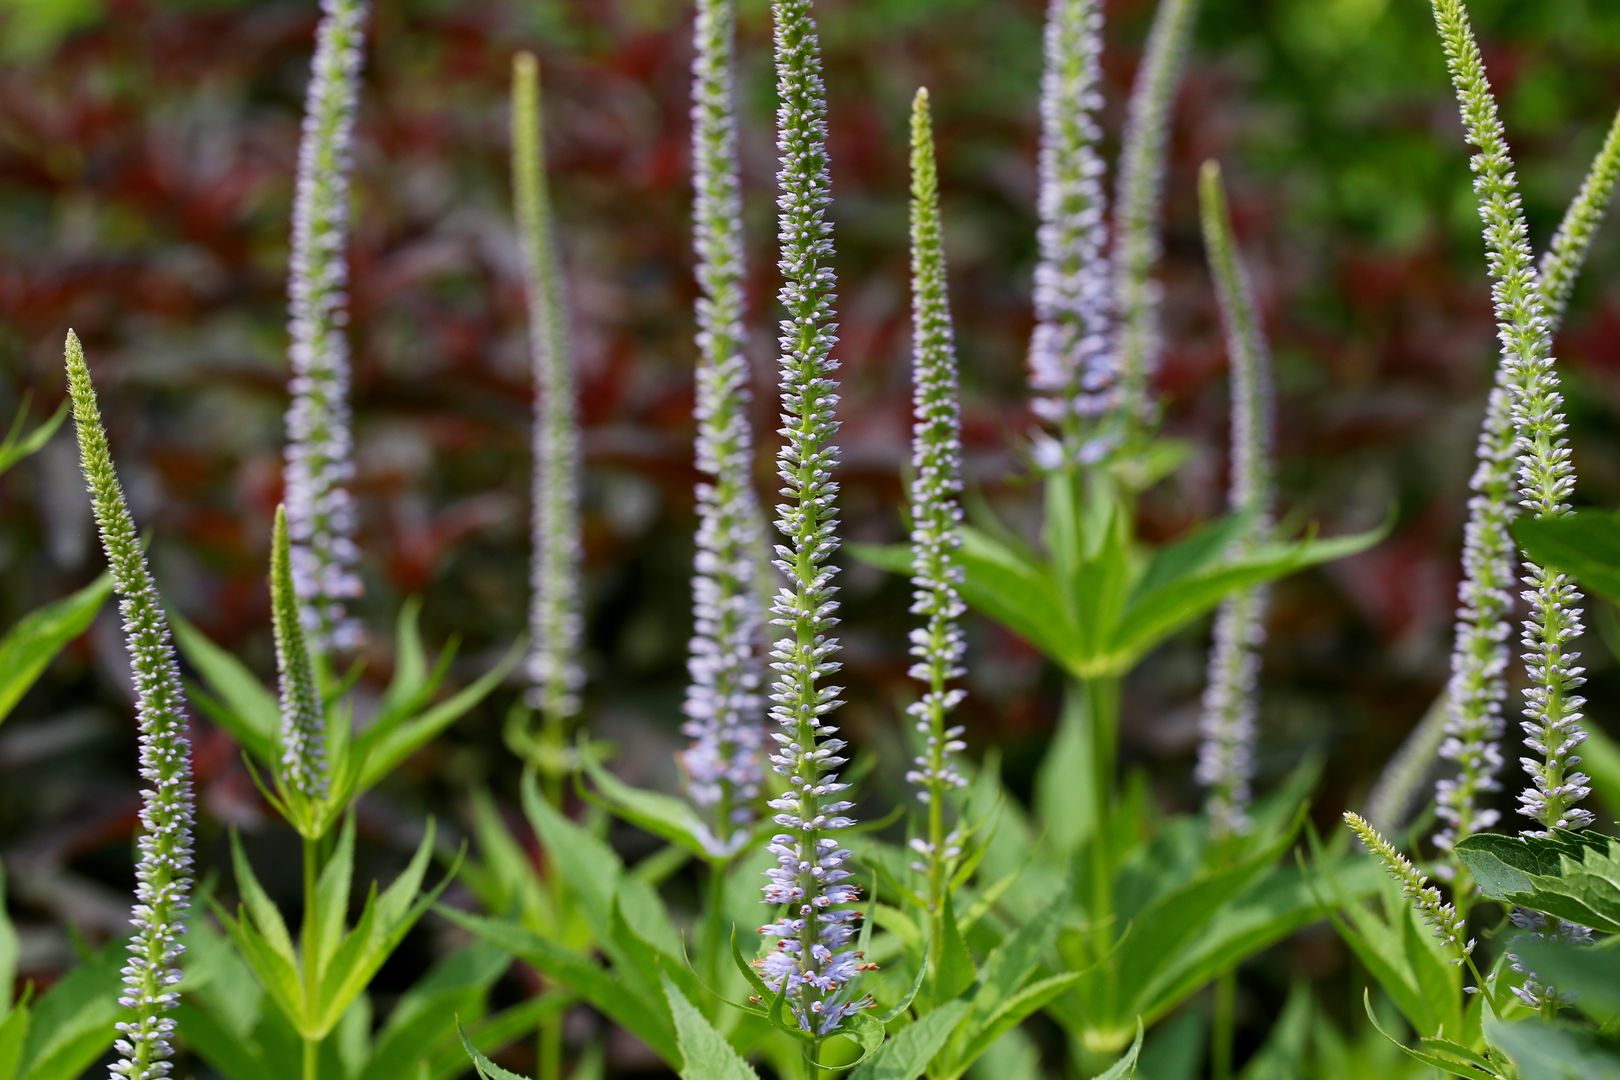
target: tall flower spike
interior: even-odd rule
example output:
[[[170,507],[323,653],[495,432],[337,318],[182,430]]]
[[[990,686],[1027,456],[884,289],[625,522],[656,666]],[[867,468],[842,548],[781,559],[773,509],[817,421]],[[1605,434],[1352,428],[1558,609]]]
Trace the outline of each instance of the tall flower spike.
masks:
[[[782,830],[767,845],[778,865],[767,871],[764,902],[780,906],[779,917],[760,931],[778,944],[757,964],[771,990],[785,993],[800,1026],[820,1037],[838,1030],[844,1018],[871,1003],[852,986],[861,968],[860,953],[851,947],[860,913],[850,907],[859,895],[836,834],[853,824],[838,772],[845,744],[830,719],[842,688],[822,683],[837,670],[835,567],[829,562],[838,549],[836,486],[831,474],[838,461],[836,403],[834,248],[826,210],[830,203],[825,98],[818,41],[809,0],[773,0],[778,101],[780,298],[788,313],[780,324],[782,445],[777,456],[782,488],[775,521],[782,538],[775,564],[786,579],[772,606],[772,623],[783,631],[772,651],[771,717],[778,726],[771,763],[786,780],[787,792],[769,803]]]
[[[759,650],[764,621],[756,578],[755,554],[761,541],[759,505],[752,486],[753,440],[748,418],[749,374],[744,348],[743,241],[733,77],[735,14],[733,0],[699,0],[696,24],[693,93],[694,242],[697,256],[699,361],[696,380],[698,525],[692,589],[694,629],[689,652],[685,731],[694,742],[681,756],[692,800],[709,811],[719,850],[729,852],[734,837],[755,817],[763,776],[762,660]]]
[[[1486,794],[1500,790],[1502,704],[1505,700],[1514,548],[1509,528],[1515,515],[1514,469],[1517,441],[1512,419],[1510,370],[1499,364],[1482,425],[1465,537],[1455,643],[1446,697],[1445,736],[1439,754],[1457,765],[1455,774],[1441,777],[1436,786],[1436,809],[1444,825],[1435,839],[1438,846],[1448,850],[1462,836],[1494,827],[1500,815],[1493,809],[1478,805]],[[1620,119],[1618,115],[1540,265],[1539,280],[1549,338],[1561,323],[1571,294],[1620,173]]]
[[[1620,173],[1620,112],[1617,112],[1605,139],[1591,166],[1580,191],[1568,210],[1539,266],[1539,277],[1546,310],[1549,334],[1556,333],[1593,238],[1604,217]]]
[[[166,617],[113,466],[110,450],[80,342],[71,331],[66,340],[66,370],[82,465],[109,568],[117,589],[136,696],[140,736],[139,769],[144,785],[129,958],[123,970],[124,990],[119,1003],[134,1016],[117,1024],[116,1049],[120,1057],[108,1075],[133,1080],[156,1080],[171,1074],[175,1020],[169,1013],[179,1000],[176,991],[191,884],[193,800],[185,702]]]
[[[1404,897],[1451,952],[1453,963],[1460,966],[1472,952],[1475,941],[1466,937],[1466,922],[1452,904],[1443,901],[1440,891],[1403,855],[1359,815],[1347,811],[1342,818],[1368,850],[1380,860],[1389,874],[1400,886]]]
[[[328,774],[325,753],[326,737],[322,704],[294,592],[287,521],[284,507],[278,507],[274,519],[271,578],[272,612],[280,685],[280,780],[284,787],[307,799],[321,799],[327,794]]]
[[[1116,314],[1120,322],[1118,344],[1124,410],[1131,417],[1150,421],[1157,411],[1149,396],[1149,384],[1157,367],[1162,346],[1159,323],[1161,289],[1154,277],[1162,250],[1160,231],[1169,148],[1170,116],[1183,71],[1185,56],[1198,11],[1198,0],[1160,0],[1130,98],[1119,169],[1115,216],[1115,276]]]
[[[559,742],[577,714],[584,676],[579,657],[583,627],[580,590],[579,442],[578,415],[552,209],[545,174],[538,65],[534,57],[524,52],[514,59],[512,112],[513,180],[530,323],[529,336],[536,394],[533,433],[534,474],[532,512],[531,651],[527,664],[535,703],[550,741]]]
[[[1233,511],[1254,515],[1239,543],[1252,546],[1270,533],[1275,489],[1271,456],[1273,405],[1269,356],[1249,281],[1236,247],[1218,166],[1211,162],[1203,167],[1200,190],[1205,239],[1226,332],[1232,372],[1231,465],[1229,502]],[[1207,806],[1217,834],[1232,835],[1245,831],[1253,768],[1259,659],[1267,601],[1266,589],[1256,587],[1234,595],[1222,604],[1216,619],[1208,685],[1204,697],[1197,777],[1208,790]]]
[[[946,835],[945,795],[967,784],[955,761],[964,748],[962,727],[948,725],[949,716],[966,692],[949,684],[962,677],[965,646],[959,621],[965,609],[957,590],[963,576],[957,555],[960,544],[962,470],[956,350],[950,313],[939,204],[937,171],[927,89],[918,89],[911,118],[913,333],[913,477],[910,493],[913,601],[910,610],[922,623],[910,633],[911,676],[924,686],[923,696],[908,708],[924,746],[907,778],[928,810],[928,836],[912,841],[922,860],[916,868],[927,876],[931,910],[941,910],[948,866],[955,856],[954,837]]]
[[[361,0],[324,0],[303,123],[293,215],[290,297],[292,400],[288,409],[285,486],[294,578],[306,625],[316,650],[349,650],[359,645],[360,629],[346,607],[360,592],[355,539],[356,517],[349,487],[354,475],[349,390],[349,350],[345,335],[347,271],[344,248],[348,226],[353,137],[366,6]]]
[[[1542,295],[1530,251],[1512,161],[1463,0],[1433,0],[1433,9],[1469,140],[1480,152],[1472,159],[1480,213],[1484,224],[1505,380],[1510,393],[1518,495],[1521,509],[1540,518],[1567,514],[1575,482]],[[1520,812],[1542,827],[1585,828],[1594,816],[1577,805],[1589,792],[1587,777],[1578,771],[1583,699],[1577,694],[1585,675],[1570,647],[1582,631],[1579,589],[1564,575],[1526,560],[1522,577],[1531,611],[1521,634],[1530,685],[1525,692],[1524,743],[1539,756],[1520,759],[1532,782],[1519,797]]]
[[[1041,252],[1035,275],[1036,323],[1028,362],[1034,412],[1055,432],[1055,440],[1041,439],[1036,457],[1049,467],[1092,461],[1108,448],[1107,433],[1096,431],[1097,422],[1117,404],[1118,390],[1110,322],[1113,284],[1106,247],[1107,213],[1103,162],[1098,151],[1103,14],[1100,0],[1050,0],[1045,31],[1046,64],[1042,87],[1038,246]]]

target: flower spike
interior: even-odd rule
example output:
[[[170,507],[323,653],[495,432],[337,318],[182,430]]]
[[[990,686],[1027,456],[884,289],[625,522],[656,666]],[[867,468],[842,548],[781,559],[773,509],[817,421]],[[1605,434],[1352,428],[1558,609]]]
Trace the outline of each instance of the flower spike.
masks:
[[[1451,953],[1452,962],[1461,966],[1472,952],[1475,942],[1467,937],[1465,920],[1452,904],[1443,901],[1439,889],[1365,820],[1353,812],[1345,812],[1342,818],[1367,849],[1383,863],[1387,872],[1400,885],[1403,895]]]
[[[353,137],[366,6],[363,0],[324,0],[303,124],[293,216],[290,300],[292,399],[288,409],[285,485],[293,574],[307,629],[316,651],[351,650],[360,643],[360,628],[346,607],[362,591],[357,573],[356,520],[350,487],[354,474],[349,392],[349,347],[345,336],[347,271],[344,248],[348,226]]]
[[[1218,166],[1209,161],[1201,174],[1201,198],[1206,245],[1226,330],[1232,370],[1231,471],[1229,501],[1232,511],[1254,515],[1238,544],[1250,546],[1266,538],[1271,528],[1275,487],[1271,454],[1273,406],[1269,355],[1248,277],[1238,254]],[[1267,590],[1257,587],[1236,594],[1222,604],[1216,619],[1209,680],[1203,703],[1198,779],[1208,790],[1207,806],[1216,833],[1229,836],[1246,831],[1254,752],[1259,651],[1264,635]]]
[[[284,507],[277,507],[273,530],[271,584],[273,625],[280,681],[280,764],[278,778],[282,785],[305,799],[322,800],[327,793],[328,779],[325,752],[326,737],[323,707],[294,592],[287,521]]]
[[[927,876],[931,909],[941,910],[948,867],[957,854],[955,836],[946,836],[945,795],[967,784],[955,760],[964,748],[962,727],[948,725],[948,716],[966,694],[950,684],[963,676],[964,639],[959,623],[965,608],[957,590],[963,576],[957,555],[960,544],[962,469],[956,350],[950,313],[939,204],[937,171],[927,89],[918,89],[911,118],[913,329],[913,425],[912,460],[915,473],[910,492],[913,602],[909,611],[923,620],[910,634],[911,676],[924,686],[923,696],[907,709],[925,745],[906,777],[928,810],[928,835],[912,841],[922,860],[915,868]]]
[[[1157,412],[1148,389],[1162,350],[1159,322],[1161,289],[1154,277],[1162,251],[1160,226],[1169,153],[1170,115],[1184,68],[1184,61],[1198,10],[1199,0],[1160,0],[1129,102],[1125,135],[1121,153],[1115,212],[1116,310],[1119,321],[1118,362],[1121,373],[1122,408],[1135,420],[1151,421]]]
[[[1028,363],[1035,412],[1055,433],[1038,441],[1037,458],[1047,467],[1081,464],[1097,459],[1109,448],[1109,434],[1095,429],[1118,402],[1117,356],[1111,334],[1112,280],[1106,245],[1107,211],[1103,162],[1098,150],[1103,13],[1100,0],[1050,0],[1045,31],[1046,65],[1042,83],[1038,259],[1035,277],[1036,324]]]
[[[140,735],[139,772],[144,783],[129,958],[123,970],[124,990],[119,1003],[134,1016],[117,1024],[119,1061],[110,1068],[112,1079],[153,1080],[169,1076],[173,1067],[174,1009],[192,877],[192,827],[194,807],[185,699],[165,614],[113,465],[110,449],[81,345],[72,331],[65,342],[67,376],[82,465],[102,543],[120,603],[136,697]]]
[[[1433,0],[1433,10],[1469,141],[1479,149],[1472,162],[1481,218],[1484,222],[1504,381],[1510,396],[1517,492],[1521,509],[1540,518],[1567,514],[1575,483],[1541,287],[1530,251],[1511,156],[1463,0]],[[1588,778],[1578,770],[1583,699],[1577,694],[1585,675],[1571,646],[1581,633],[1581,595],[1574,582],[1561,573],[1526,561],[1523,568],[1524,597],[1531,607],[1521,635],[1530,685],[1525,692],[1524,744],[1538,755],[1520,759],[1532,782],[1519,797],[1520,812],[1542,828],[1585,828],[1594,817],[1577,804],[1589,793]]]
[[[529,335],[536,393],[533,435],[534,471],[532,514],[531,650],[527,668],[548,744],[560,745],[578,712],[584,674],[579,657],[583,627],[580,590],[581,558],[579,503],[579,423],[555,233],[555,219],[546,181],[537,60],[525,52],[514,59],[512,117],[513,179],[530,323]]]
[[[830,201],[826,136],[826,107],[819,48],[809,0],[773,0],[778,101],[780,298],[788,313],[780,324],[782,445],[777,456],[782,488],[775,522],[784,542],[776,547],[776,565],[786,579],[772,606],[772,623],[783,631],[772,651],[771,717],[778,726],[771,764],[786,780],[787,792],[770,802],[780,829],[767,846],[778,862],[767,873],[764,901],[780,907],[779,917],[761,930],[778,944],[758,964],[762,979],[775,992],[784,993],[801,1027],[819,1038],[837,1032],[845,1017],[872,1003],[852,989],[862,965],[859,951],[850,948],[860,914],[851,907],[859,895],[847,865],[852,853],[841,847],[836,835],[853,824],[839,773],[845,745],[830,718],[842,688],[823,683],[838,670],[833,555],[837,552],[836,405],[833,243],[825,211]]]
[[[685,731],[694,742],[681,756],[692,801],[709,810],[717,844],[724,852],[754,818],[763,780],[762,603],[757,585],[755,553],[762,540],[761,511],[752,486],[753,442],[747,411],[750,400],[748,362],[744,351],[742,218],[733,79],[735,12],[732,0],[699,0],[693,82],[694,239],[700,288],[697,387],[698,524],[693,579],[694,630],[689,649]]]

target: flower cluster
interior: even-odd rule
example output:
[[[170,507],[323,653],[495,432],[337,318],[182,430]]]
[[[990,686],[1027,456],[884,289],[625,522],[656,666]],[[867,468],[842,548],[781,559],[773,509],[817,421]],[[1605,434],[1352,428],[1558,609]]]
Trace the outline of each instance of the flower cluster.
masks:
[[[1271,439],[1274,412],[1269,355],[1248,277],[1237,251],[1218,167],[1207,163],[1200,182],[1206,244],[1226,332],[1232,370],[1230,507],[1236,512],[1252,515],[1238,544],[1250,546],[1269,535],[1274,502]],[[1216,619],[1208,685],[1204,696],[1197,778],[1207,788],[1209,814],[1216,833],[1229,836],[1245,831],[1253,770],[1260,646],[1263,642],[1267,592],[1257,587],[1234,595],[1222,604]]]
[[[829,201],[825,92],[810,0],[776,0],[773,5],[778,99],[780,299],[788,314],[781,324],[781,420],[784,443],[777,455],[782,488],[776,523],[784,542],[777,546],[775,564],[787,579],[772,605],[772,623],[783,631],[772,650],[771,718],[777,725],[772,763],[788,790],[770,803],[781,831],[768,844],[778,864],[767,872],[764,901],[781,907],[780,917],[760,931],[778,944],[758,965],[772,991],[784,991],[802,1028],[821,1036],[837,1030],[845,1017],[871,1003],[852,988],[862,960],[851,947],[860,913],[849,907],[859,896],[846,865],[851,856],[835,835],[853,824],[838,771],[845,745],[830,720],[842,688],[822,683],[837,671],[835,572],[829,561],[838,547],[835,468],[836,403],[833,246],[826,211]]]
[[[1110,319],[1113,286],[1107,249],[1107,202],[1103,183],[1104,165],[1098,149],[1103,15],[1100,0],[1050,0],[1045,32],[1045,69],[1042,85],[1038,247],[1034,297],[1037,324],[1032,338],[1029,365],[1035,413],[1055,431],[1055,440],[1042,440],[1036,456],[1048,467],[1093,461],[1108,449],[1108,434],[1095,431],[1096,422],[1118,403],[1118,388]]]
[[[577,714],[584,675],[579,658],[583,629],[580,588],[579,423],[552,209],[544,164],[538,65],[532,54],[520,54],[514,61],[512,132],[514,187],[530,325],[529,335],[535,387],[534,458],[529,676],[535,704],[554,740]]]
[[[693,802],[710,810],[719,847],[729,851],[733,833],[753,820],[764,774],[760,646],[764,620],[755,571],[762,515],[752,487],[753,442],[747,412],[750,396],[743,327],[743,254],[740,187],[733,82],[735,18],[732,0],[699,0],[693,82],[694,236],[700,289],[696,413],[697,420],[698,520],[692,591],[694,623],[688,662],[690,682],[684,707],[692,745],[680,756]]]
[[[1511,157],[1478,47],[1461,0],[1434,0],[1434,13],[1470,142],[1480,150],[1474,159],[1475,186],[1487,244],[1504,380],[1510,393],[1518,496],[1522,510],[1541,518],[1567,513],[1575,481],[1540,286],[1530,250]],[[1530,684],[1525,693],[1525,744],[1539,756],[1520,759],[1532,781],[1519,797],[1520,812],[1543,827],[1584,828],[1593,815],[1577,805],[1589,791],[1575,751],[1585,737],[1581,724],[1583,670],[1570,646],[1582,631],[1579,589],[1564,574],[1526,561],[1522,578],[1530,611],[1521,636]]]
[[[362,0],[324,0],[303,123],[293,215],[290,291],[292,398],[288,411],[285,483],[293,575],[306,624],[316,649],[352,649],[359,644],[360,629],[346,607],[359,593],[355,512],[349,488],[354,472],[350,411],[348,344],[345,337],[347,272],[344,249],[349,211],[353,132],[358,93],[365,5]]]
[[[1347,811],[1342,818],[1368,850],[1381,861],[1392,878],[1400,885],[1403,895],[1451,952],[1453,962],[1460,966],[1472,952],[1475,942],[1466,936],[1466,922],[1452,904],[1443,901],[1439,890],[1403,855],[1359,815]]]
[[[912,135],[913,415],[912,461],[915,472],[910,491],[913,602],[909,611],[923,620],[910,634],[911,676],[925,687],[922,697],[908,708],[924,746],[907,778],[929,810],[929,835],[913,839],[913,846],[925,861],[916,867],[929,875],[931,900],[940,903],[944,869],[956,853],[954,840],[946,836],[943,804],[946,793],[967,784],[954,759],[965,747],[961,726],[949,726],[946,719],[966,693],[948,684],[962,677],[965,645],[959,621],[966,609],[957,591],[963,575],[956,555],[960,545],[962,471],[956,354],[949,305],[938,198],[938,182],[927,90],[918,90],[912,112]]]
[[[1198,8],[1198,0],[1162,0],[1157,10],[1129,102],[1118,177],[1114,227],[1116,250],[1116,316],[1119,321],[1118,348],[1123,407],[1129,415],[1148,418],[1156,412],[1148,390],[1162,347],[1159,325],[1161,290],[1154,277],[1162,246],[1158,223],[1162,210],[1170,130],[1169,119]]]
[[[80,342],[70,331],[66,344],[66,369],[82,464],[107,561],[117,591],[136,696],[140,735],[139,772],[144,783],[129,958],[123,970],[122,1007],[133,1012],[134,1018],[118,1022],[117,1061],[109,1075],[135,1080],[154,1080],[171,1075],[175,1021],[169,1013],[178,1002],[179,964],[191,889],[193,800],[185,702],[166,617],[113,466],[110,450]]]

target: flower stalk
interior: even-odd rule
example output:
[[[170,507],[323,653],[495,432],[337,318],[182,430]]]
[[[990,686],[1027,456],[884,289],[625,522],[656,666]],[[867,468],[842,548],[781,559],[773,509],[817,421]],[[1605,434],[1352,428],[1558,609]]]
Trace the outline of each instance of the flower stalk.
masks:
[[[348,273],[345,260],[355,125],[366,5],[362,0],[324,0],[304,117],[293,212],[290,294],[292,397],[286,418],[285,490],[293,576],[306,628],[317,653],[354,650],[362,634],[347,605],[360,595],[355,509],[350,489],[355,473],[349,397],[349,345],[346,337]]]
[[[67,377],[82,466],[106,559],[117,591],[137,703],[136,712],[140,734],[139,771],[143,787],[131,937],[119,1004],[134,1015],[117,1023],[117,1060],[108,1075],[127,1080],[157,1080],[172,1074],[176,1023],[171,1013],[179,998],[180,966],[192,878],[194,804],[185,700],[166,617],[112,462],[110,449],[80,341],[69,331],[65,351]]]
[[[699,283],[696,394],[697,437],[696,442],[698,522],[692,586],[694,629],[689,649],[685,732],[693,741],[680,757],[691,799],[708,813],[717,856],[731,853],[757,815],[763,775],[762,639],[764,618],[754,559],[762,539],[760,508],[752,486],[753,439],[748,416],[750,397],[748,362],[745,354],[742,213],[733,81],[735,16],[733,0],[698,0],[693,81],[694,242]]]
[[[1236,544],[1248,549],[1266,539],[1271,531],[1275,483],[1271,449],[1274,408],[1269,355],[1248,275],[1237,251],[1219,167],[1211,161],[1202,170],[1200,192],[1206,246],[1226,333],[1232,372],[1230,509],[1251,516]],[[1216,619],[1208,685],[1204,696],[1197,778],[1207,789],[1207,808],[1213,829],[1219,837],[1245,833],[1254,767],[1260,646],[1264,638],[1267,589],[1256,587],[1235,594],[1221,605]]]
[[[1120,323],[1117,343],[1122,395],[1121,409],[1135,422],[1153,424],[1158,410],[1150,395],[1150,383],[1158,365],[1162,348],[1159,311],[1163,292],[1155,277],[1162,250],[1160,230],[1169,153],[1170,117],[1185,65],[1185,58],[1197,15],[1199,0],[1160,0],[1129,100],[1117,185],[1114,226],[1116,315]]]
[[[800,1026],[814,1037],[804,1048],[813,1075],[817,1042],[839,1029],[845,1017],[871,1004],[853,988],[862,964],[859,951],[850,948],[861,913],[851,907],[859,896],[837,835],[853,824],[838,771],[845,745],[831,719],[841,688],[825,682],[839,669],[833,555],[837,552],[836,404],[833,242],[826,211],[830,202],[825,93],[811,0],[774,0],[773,9],[778,101],[780,300],[787,312],[780,325],[781,365],[780,401],[783,442],[777,455],[782,488],[775,521],[782,538],[775,563],[785,579],[772,607],[772,624],[782,631],[772,650],[771,718],[777,726],[771,762],[788,789],[769,803],[782,830],[767,845],[778,864],[767,871],[764,901],[779,907],[778,917],[760,931],[777,946],[758,962],[761,976],[773,992],[784,993]]]
[[[951,683],[964,677],[965,643],[959,621],[966,610],[958,591],[963,575],[957,554],[960,544],[962,469],[957,364],[942,237],[936,158],[927,89],[917,90],[911,118],[911,239],[913,334],[913,478],[910,489],[913,600],[909,611],[922,621],[910,633],[911,676],[923,686],[923,695],[907,709],[924,744],[906,778],[927,810],[927,835],[911,841],[921,860],[913,867],[926,878],[933,956],[941,956],[945,891],[952,865],[960,853],[957,833],[947,833],[946,796],[967,784],[956,759],[964,748],[962,727],[948,722],[952,711],[966,695]]]
[[[514,58],[512,100],[512,174],[529,318],[529,336],[535,391],[530,637],[531,651],[527,665],[532,701],[540,716],[539,740],[527,739],[540,757],[552,790],[568,733],[578,715],[584,677],[580,656],[583,622],[580,591],[581,561],[579,494],[579,421],[555,231],[555,218],[546,180],[538,64],[533,54],[523,53]]]
[[[1037,443],[1037,458],[1046,467],[1073,466],[1097,460],[1109,449],[1111,432],[1099,429],[1118,402],[1119,388],[1111,320],[1114,297],[1107,245],[1107,198],[1103,183],[1105,167],[1099,152],[1103,15],[1100,0],[1050,0],[1045,31],[1045,67],[1042,86],[1038,248],[1040,253],[1035,275],[1036,323],[1028,361],[1034,412],[1053,432]]]
[[[1513,470],[1520,510],[1540,518],[1567,514],[1575,483],[1542,290],[1530,250],[1511,155],[1463,0],[1433,0],[1434,14],[1469,142],[1479,150],[1473,160],[1475,186],[1485,235],[1501,353],[1501,381],[1508,395],[1514,453]],[[1572,646],[1582,631],[1580,591],[1566,575],[1525,560],[1521,577],[1530,611],[1521,634],[1530,686],[1525,690],[1524,744],[1538,756],[1520,759],[1531,781],[1519,797],[1520,813],[1531,819],[1542,833],[1554,827],[1582,829],[1592,822],[1592,814],[1578,805],[1589,791],[1575,751],[1586,736],[1581,726],[1583,700],[1577,692],[1585,677]]]

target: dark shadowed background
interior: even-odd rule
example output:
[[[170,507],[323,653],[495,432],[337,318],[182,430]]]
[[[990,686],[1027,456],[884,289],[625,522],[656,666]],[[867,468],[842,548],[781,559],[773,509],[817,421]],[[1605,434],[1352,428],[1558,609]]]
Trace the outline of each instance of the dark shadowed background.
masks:
[[[693,332],[686,113],[691,11],[677,0],[389,0],[373,12],[361,109],[351,262],[358,490],[376,676],[387,670],[389,627],[404,597],[422,595],[429,640],[462,639],[458,678],[489,664],[525,625],[528,380],[522,293],[508,205],[506,83],[514,50],[538,51],[585,421],[590,673],[588,724],[620,745],[619,769],[633,781],[671,787],[689,615]],[[1168,353],[1160,381],[1171,431],[1197,444],[1191,464],[1147,501],[1145,529],[1165,538],[1218,511],[1225,494],[1226,362],[1196,220],[1196,166],[1220,159],[1277,358],[1283,505],[1332,534],[1396,519],[1391,539],[1370,553],[1279,587],[1265,657],[1262,769],[1273,780],[1313,753],[1330,762],[1315,806],[1323,818],[1357,801],[1444,680],[1467,477],[1493,351],[1489,297],[1460,128],[1426,5],[1412,0],[1206,0],[1175,124],[1166,263]],[[286,372],[285,275],[293,166],[316,11],[310,0],[0,0],[0,415],[29,391],[41,416],[64,397],[60,343],[71,325],[85,342],[123,478],[168,601],[267,675],[272,671],[265,569],[279,474]],[[897,540],[909,407],[904,123],[915,86],[930,86],[936,113],[972,484],[1008,508],[1030,499],[1004,482],[1016,464],[1032,266],[1041,0],[824,0],[842,331],[845,519],[851,539]],[[0,844],[27,936],[25,969],[46,976],[65,953],[68,927],[96,938],[124,922],[135,805],[134,742],[117,621],[110,608],[0,730]],[[1537,249],[1545,244],[1620,101],[1620,6],[1600,0],[1471,3],[1516,152]],[[0,626],[94,576],[100,563],[69,433],[0,483]],[[1620,223],[1600,237],[1559,341],[1583,503],[1620,504]],[[849,731],[882,758],[865,789],[873,807],[894,803],[904,769],[897,719],[905,699],[905,585],[853,566],[845,577]],[[740,46],[758,428],[772,430],[772,102],[767,4],[744,0]],[[416,827],[424,807],[454,823],[469,784],[510,789],[516,770],[498,734],[511,691],[416,758],[365,810],[375,847]],[[1057,686],[1029,649],[976,622],[965,721],[975,750],[996,746],[1021,784],[1053,728]],[[1171,806],[1194,805],[1190,763],[1206,642],[1196,635],[1163,650],[1126,692],[1126,749]],[[198,725],[205,869],[219,870],[220,825],[265,823],[251,783],[225,736]],[[1112,0],[1105,60],[1110,157],[1153,4]],[[1615,682],[1596,631],[1588,642],[1598,720]],[[1306,942],[1277,970],[1331,970],[1339,961]]]

